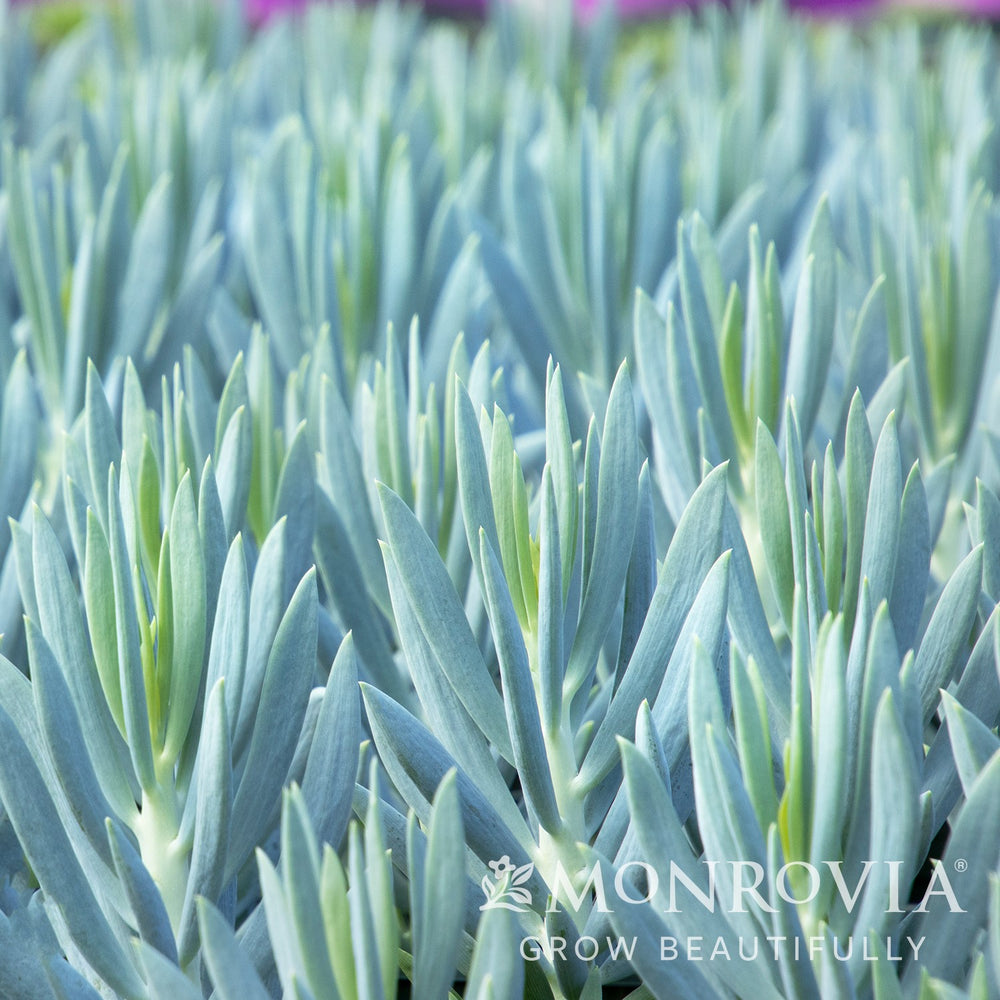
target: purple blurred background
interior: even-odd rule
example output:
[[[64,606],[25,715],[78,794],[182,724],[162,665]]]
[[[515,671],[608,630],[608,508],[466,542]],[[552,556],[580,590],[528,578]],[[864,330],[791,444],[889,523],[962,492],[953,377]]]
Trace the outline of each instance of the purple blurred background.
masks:
[[[828,15],[845,14],[868,11],[890,7],[896,8],[907,7],[945,12],[951,10],[961,13],[987,16],[1000,14],[1000,0],[786,0],[791,7]],[[667,12],[680,6],[689,5],[693,0],[614,0],[618,10],[622,15],[643,17]],[[488,0],[427,0],[425,5],[437,12],[461,14],[482,14],[488,6]],[[253,19],[265,18],[275,12],[304,6],[306,0],[244,0],[247,11]],[[577,10],[585,18],[599,8],[603,0],[574,0]]]
[[[1000,16],[1000,0],[786,0],[791,7],[824,15],[865,13],[888,8],[909,8],[985,16]],[[613,0],[617,8],[623,16],[646,17],[664,13],[679,7],[696,4],[699,0]],[[249,19],[257,23],[278,12],[304,7],[309,0],[242,0]],[[438,13],[479,16],[486,10],[489,0],[425,0],[425,6]],[[581,17],[585,19],[598,9],[603,0],[573,0]],[[45,0],[9,0],[15,4],[26,4]],[[544,3],[546,0],[508,0],[508,2]]]

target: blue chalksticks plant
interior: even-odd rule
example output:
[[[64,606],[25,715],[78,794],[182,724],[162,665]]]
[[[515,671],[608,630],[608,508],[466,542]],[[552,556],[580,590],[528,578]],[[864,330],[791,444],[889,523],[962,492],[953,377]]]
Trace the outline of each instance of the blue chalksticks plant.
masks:
[[[474,25],[395,4],[320,4],[250,25],[236,0],[75,5],[54,16],[0,1],[0,996],[21,1000],[458,1000],[717,998],[916,1000],[1000,997],[1000,502],[997,40],[985,29],[901,15],[860,24],[804,23],[774,3],[685,11],[635,30],[606,9],[584,22],[564,5],[500,4]]]
[[[230,542],[211,459],[201,470],[197,496],[192,469],[145,434],[160,423],[144,406],[133,368],[127,369],[125,437],[143,431],[139,474],[133,478],[128,452],[119,450],[117,433],[93,368],[80,427],[83,447],[67,465],[65,490],[79,590],[52,524],[36,505],[27,531],[17,525],[30,682],[5,658],[1,719],[6,750],[0,783],[6,812],[41,889],[59,910],[55,932],[98,980],[123,996],[145,996],[142,956],[129,945],[133,935],[196,979],[200,952],[195,898],[203,896],[234,914],[247,904],[239,875],[276,825],[282,785],[296,774],[324,835],[338,841],[348,816],[352,783],[341,780],[339,800],[324,771],[340,765],[351,779],[357,752],[357,698],[353,730],[334,732],[334,699],[347,720],[356,670],[349,638],[327,680],[317,672],[317,612],[315,571],[294,580],[283,518],[251,554],[238,531]],[[160,470],[183,471],[168,507],[161,508]],[[118,455],[102,473],[107,455]]]

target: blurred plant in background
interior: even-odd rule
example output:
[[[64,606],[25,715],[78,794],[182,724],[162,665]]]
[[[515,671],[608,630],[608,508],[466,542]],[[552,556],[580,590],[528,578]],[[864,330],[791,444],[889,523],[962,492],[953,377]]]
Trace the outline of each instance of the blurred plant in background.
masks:
[[[1000,12],[998,0],[788,0],[791,8],[826,16],[863,15],[891,7],[912,8],[928,12],[955,13],[991,18]],[[701,0],[575,0],[575,12],[585,20],[596,16],[604,6],[611,6],[619,15],[643,19],[661,16],[698,4]],[[251,22],[258,23],[268,18],[305,7],[310,0],[242,0],[244,12]],[[463,17],[482,17],[494,0],[423,0],[423,5],[432,13]],[[54,8],[62,8],[61,12],[52,14],[52,25],[71,23],[87,0],[7,0],[11,5],[42,3]],[[545,9],[537,0],[498,0],[502,2],[518,3],[528,8]],[[90,0],[90,2],[118,2],[118,0]]]

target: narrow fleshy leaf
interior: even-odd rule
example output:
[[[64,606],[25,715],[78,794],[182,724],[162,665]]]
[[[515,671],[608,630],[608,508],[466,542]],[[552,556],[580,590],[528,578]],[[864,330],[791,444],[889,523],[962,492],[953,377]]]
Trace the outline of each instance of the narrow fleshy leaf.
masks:
[[[463,841],[461,811],[455,772],[450,772],[438,788],[433,802],[426,851],[426,873],[419,917],[414,927],[415,940],[413,986],[415,995],[431,997],[445,996],[453,984],[464,915],[463,907],[458,905],[464,894],[466,881],[464,865],[455,856],[455,847]]]
[[[135,229],[123,282],[117,304],[117,318],[114,351],[122,356],[137,355],[150,336],[157,312],[162,308],[174,233],[174,201],[171,176],[165,174],[159,178],[145,199]]]
[[[121,701],[115,638],[107,632],[115,628],[113,604],[107,598],[108,591],[89,594],[90,605],[102,605],[101,613],[90,626],[92,643],[87,642],[87,630],[80,612],[79,594],[72,581],[63,552],[47,518],[36,507],[33,518],[32,545],[38,608],[38,623],[64,680],[82,726],[82,740],[104,792],[124,816],[132,803],[132,789],[129,779],[128,750],[112,716],[115,710],[120,711]],[[102,693],[103,676],[99,678],[91,648],[101,647],[108,692]],[[99,555],[103,572],[111,569],[105,560],[107,549],[104,545]],[[101,572],[101,582],[110,587],[111,580]],[[98,836],[104,840],[103,828]]]
[[[166,760],[176,759],[187,736],[201,683],[207,624],[207,608],[205,562],[191,475],[187,473],[181,481],[175,499],[170,521],[171,633],[172,637],[168,703],[160,709],[166,712],[166,729],[163,750]]]
[[[451,581],[436,549],[413,514],[396,494],[381,486],[379,491],[389,543],[397,563],[408,568],[402,578],[416,617],[442,669],[472,717],[490,741],[505,758],[512,759],[513,755],[502,700],[489,674]]]
[[[166,958],[158,951],[143,941],[138,941],[135,947],[144,971],[152,1000],[200,1000],[202,994],[176,964]]]
[[[894,572],[900,536],[900,505],[902,494],[899,448],[894,413],[890,415],[879,437],[874,456],[868,500],[861,560],[861,575],[868,580],[872,602],[876,605],[892,594]]]
[[[317,602],[315,570],[311,570],[300,583],[281,621],[270,652],[243,774],[235,794],[232,816],[232,833],[227,861],[226,883],[264,833],[266,824],[292,761],[314,674],[317,645]]]
[[[904,989],[912,987],[922,970],[942,980],[953,981],[960,976],[968,960],[967,949],[956,947],[954,942],[966,940],[984,924],[989,907],[990,881],[981,873],[995,871],[1000,855],[997,832],[1000,827],[1000,755],[994,754],[975,782],[953,826],[944,855],[932,873],[931,880],[916,911],[926,914],[920,925],[920,934],[926,938],[919,965],[912,965],[904,977]]]
[[[546,395],[545,421],[546,443],[546,458],[551,470],[552,484],[557,511],[560,543],[562,593],[564,598],[568,591],[575,553],[578,522],[578,497],[577,478],[571,433],[563,386],[562,374],[558,366],[553,370]]]
[[[109,470],[107,492],[108,499],[109,545],[111,556],[120,683],[127,740],[136,775],[143,789],[151,790],[156,784],[147,700],[140,649],[132,565],[125,544],[125,534],[121,509],[118,503],[117,476],[113,467]]]
[[[626,786],[644,859],[659,876],[659,891],[651,903],[655,909],[672,911],[662,926],[663,935],[680,937],[682,952],[684,939],[704,937],[706,941],[721,939],[731,960],[720,957],[712,963],[712,973],[732,990],[752,990],[755,996],[778,998],[778,994],[770,978],[759,964],[742,960],[736,932],[728,922],[717,924],[703,900],[713,898],[706,867],[696,855],[672,806],[662,777],[636,747],[621,740],[621,747]]]
[[[196,894],[216,902],[222,893],[226,856],[230,843],[233,800],[233,781],[229,726],[226,710],[225,679],[220,679],[212,688],[207,698],[198,751],[195,826],[179,933],[180,964],[187,966],[194,956],[198,945],[195,900]]]
[[[282,851],[280,860],[284,894],[287,906],[286,915],[291,918],[286,929],[297,938],[296,959],[301,962],[304,981],[316,996],[335,996],[337,991],[325,943],[324,924],[319,893],[320,857],[305,805],[300,792],[294,787],[284,795],[282,814]],[[272,892],[265,897],[270,922]]]
[[[562,689],[565,667],[564,643],[563,562],[558,506],[553,483],[552,467],[547,462],[542,477],[538,537],[540,549],[538,587],[538,652],[541,724],[552,734],[557,730],[562,710]]]
[[[638,445],[630,380],[627,367],[623,366],[615,380],[609,401],[602,440],[593,553],[586,573],[579,625],[569,657],[566,673],[566,684],[571,693],[577,690],[587,674],[605,636],[613,608],[620,599],[634,535],[638,504]]]
[[[931,712],[937,700],[937,691],[961,670],[966,658],[965,652],[972,623],[977,610],[981,584],[983,550],[981,544],[965,558],[948,581],[939,599],[923,637],[914,665],[925,716]]]
[[[861,563],[870,478],[874,452],[874,445],[860,393],[856,392],[852,398],[848,418],[845,446],[845,464],[846,560],[844,570],[844,591],[843,606],[849,626],[854,622],[861,582]]]
[[[755,486],[758,520],[771,585],[786,627],[791,627],[794,578],[792,540],[784,472],[777,449],[763,422],[758,422],[756,441],[756,473]]]
[[[339,649],[326,686],[302,784],[302,795],[311,815],[318,841],[338,845],[342,839],[348,823],[358,760],[358,747],[361,730],[361,708],[357,682],[357,666],[352,636],[349,632]]]
[[[241,951],[231,928],[215,907],[202,899],[198,899],[198,919],[205,961],[220,1000],[268,1000],[268,996],[248,957]]]
[[[726,469],[719,468],[708,475],[691,500],[677,528],[663,564],[647,617],[624,677],[596,734],[581,768],[578,780],[583,787],[592,787],[605,776],[616,761],[618,735],[628,735],[635,723],[636,713],[642,701],[655,698],[682,627],[710,568],[715,562],[721,549],[723,516],[726,499]]]
[[[882,933],[893,918],[890,912],[890,879],[894,870],[901,885],[907,885],[912,877],[917,829],[917,790],[916,775],[892,692],[887,690],[880,700],[875,718],[872,745],[871,783],[872,797],[871,844],[867,858],[874,862],[860,904],[856,909],[855,926]],[[857,973],[864,967],[861,955],[854,955],[851,966]],[[889,787],[895,788],[895,794],[889,798],[880,792]]]
[[[315,475],[311,442],[304,422],[298,427],[285,456],[276,490],[273,516],[275,520],[286,517],[288,525],[286,540],[286,586],[292,589],[312,565],[313,538],[316,526],[315,505]]]
[[[242,537],[238,534],[229,548],[219,587],[218,609],[213,626],[205,681],[207,690],[212,690],[220,679],[225,678],[226,710],[232,730],[241,699],[243,679],[246,665],[250,592],[247,577],[247,569]]]
[[[481,556],[486,586],[485,596],[496,643],[504,694],[504,705],[515,761],[530,811],[550,834],[556,835],[562,827],[543,739],[534,685],[523,638],[496,554],[492,551],[485,533],[480,531]]]
[[[804,435],[809,436],[821,402],[834,342],[834,329],[837,310],[837,262],[831,211],[828,198],[824,196],[818,204],[807,239],[807,258],[799,279],[788,349],[786,395],[795,398]]]
[[[325,493],[319,491],[316,495],[317,527],[313,551],[325,590],[344,627],[354,635],[358,655],[372,680],[389,693],[401,696],[399,672],[390,649],[382,616],[365,582],[347,526]],[[382,578],[384,582],[386,572],[382,569]]]
[[[103,527],[108,531],[107,477],[110,466],[120,461],[121,453],[113,419],[97,369],[92,363],[88,363],[86,389],[85,423],[86,433],[86,456],[89,469],[89,480],[84,488],[89,489],[89,499],[95,506]]]
[[[977,777],[1000,746],[1000,739],[973,714],[967,710],[954,698],[946,692],[941,692],[948,733],[956,766],[966,797],[970,794]]]
[[[112,865],[104,824],[105,819],[113,814],[87,752],[79,715],[72,702],[70,691],[47,643],[31,620],[25,621],[32,678],[32,689],[39,721],[53,764],[73,813],[90,842],[107,865]]]
[[[124,888],[140,939],[173,963],[177,963],[177,949],[168,914],[159,890],[137,851],[119,823],[109,818],[106,822],[106,832],[115,869]]]
[[[519,953],[519,944],[522,939],[522,933],[516,915],[505,909],[493,908],[483,913],[476,935],[476,944],[464,995],[473,1000],[482,1000],[519,997],[523,995],[525,974],[524,963]]]
[[[494,804],[507,823],[521,824],[522,817],[493,756],[488,742],[439,667],[431,649],[415,617],[391,553],[386,551],[387,576],[396,612],[397,627],[407,659],[411,676],[426,717],[426,724],[467,775]]]
[[[449,770],[455,767],[455,762],[427,730],[405,710],[373,688],[362,686],[368,715],[383,762],[400,792],[421,818],[429,820],[429,808],[434,792]],[[518,867],[530,863],[525,849],[530,841],[526,825],[519,830],[511,831],[477,787],[459,770],[457,781],[461,801],[466,841],[470,849],[485,862],[508,855]],[[527,886],[533,894],[535,906],[540,905],[547,890],[536,875]]]
[[[901,651],[911,648],[915,641],[926,598],[927,583],[930,573],[931,540],[927,499],[918,464],[914,464],[909,473],[903,491],[899,516],[899,545],[890,600],[891,615]]]
[[[72,940],[94,969],[114,990],[127,995],[141,995],[141,981],[129,962],[101,909],[82,870],[45,786],[45,781],[7,712],[0,708],[0,738],[5,749],[0,758],[0,798],[30,862],[35,876],[48,896],[60,904]]]

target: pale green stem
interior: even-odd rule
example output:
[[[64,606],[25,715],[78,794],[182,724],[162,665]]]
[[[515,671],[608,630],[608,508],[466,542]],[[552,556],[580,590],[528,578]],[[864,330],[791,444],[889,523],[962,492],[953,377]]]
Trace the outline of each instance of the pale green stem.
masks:
[[[151,792],[143,792],[142,807],[135,823],[134,831],[138,840],[142,859],[161,893],[175,936],[179,933],[180,924],[188,877],[187,851],[178,839],[180,818],[177,801],[172,788],[159,785]]]

